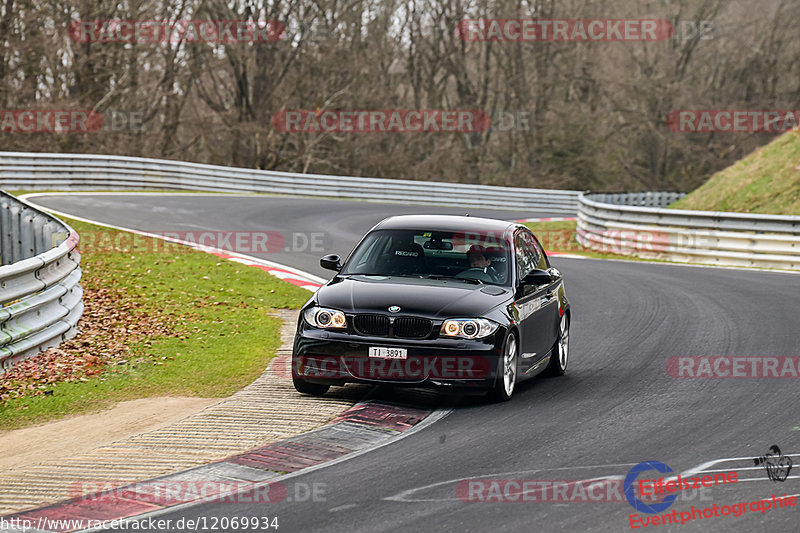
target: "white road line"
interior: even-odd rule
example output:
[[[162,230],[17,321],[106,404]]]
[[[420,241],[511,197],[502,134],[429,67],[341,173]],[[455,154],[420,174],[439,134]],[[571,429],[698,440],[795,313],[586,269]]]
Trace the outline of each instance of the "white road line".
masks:
[[[152,238],[160,239],[166,242],[171,242],[187,246],[210,254],[228,256],[227,259],[251,266],[258,265],[267,267],[266,271],[270,274],[281,279],[290,278],[299,282],[294,284],[308,290],[315,291],[328,280],[296,268],[249,255],[217,248],[205,246],[192,242],[107,223],[56,210],[38,204],[28,199],[34,197],[41,196],[83,194],[87,193],[31,193],[17,197],[21,200],[26,201],[34,207],[54,213],[55,215],[101,226],[128,232]],[[116,194],[129,194],[127,193],[105,193],[109,195]],[[145,194],[156,194],[154,193],[141,193]]]
[[[330,510],[328,511],[332,513],[350,509],[357,507],[357,504],[345,504],[329,509]]]

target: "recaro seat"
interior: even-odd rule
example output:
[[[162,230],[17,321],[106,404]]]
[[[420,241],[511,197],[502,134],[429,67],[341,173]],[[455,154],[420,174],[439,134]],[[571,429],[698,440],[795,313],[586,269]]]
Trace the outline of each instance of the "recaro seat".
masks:
[[[425,272],[425,262],[424,251],[421,245],[414,243],[399,243],[391,249],[388,260],[388,269],[391,274],[417,274]]]

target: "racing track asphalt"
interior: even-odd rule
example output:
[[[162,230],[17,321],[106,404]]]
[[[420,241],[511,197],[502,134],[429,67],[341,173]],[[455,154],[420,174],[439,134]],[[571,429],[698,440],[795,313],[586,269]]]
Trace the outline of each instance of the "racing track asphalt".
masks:
[[[749,458],[764,454],[775,443],[786,453],[798,453],[800,436],[796,379],[675,379],[665,372],[668,357],[694,355],[769,356],[800,356],[800,276],[793,274],[644,263],[556,258],[552,262],[563,271],[573,312],[570,361],[566,377],[534,380],[520,386],[509,404],[487,404],[476,398],[461,398],[448,418],[382,449],[293,478],[293,483],[325,483],[325,501],[299,503],[288,501],[269,505],[210,503],[165,514],[160,518],[278,516],[281,531],[369,532],[382,531],[630,531],[628,516],[634,511],[627,503],[463,502],[455,494],[458,479],[573,480],[625,475],[634,464],[648,460],[663,461],[677,473],[718,458]],[[54,209],[141,230],[230,229],[328,232],[325,251],[346,254],[371,225],[391,213],[462,213],[464,209],[295,198],[210,196],[86,196],[38,197],[34,202]],[[747,513],[739,517],[709,518],[679,526],[650,526],[647,531],[798,531],[800,507]],[[769,481],[762,470],[739,471],[756,480],[708,490],[703,500],[677,501],[673,509],[729,504],[800,491],[796,475],[782,483]],[[269,254],[269,259],[323,275],[315,252]],[[472,214],[511,219],[548,214],[471,210]]]

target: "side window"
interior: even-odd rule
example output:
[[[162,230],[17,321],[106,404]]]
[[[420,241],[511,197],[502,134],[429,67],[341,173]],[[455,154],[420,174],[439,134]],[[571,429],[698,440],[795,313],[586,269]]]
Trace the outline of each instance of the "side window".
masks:
[[[542,255],[532,236],[526,232],[519,232],[516,237],[516,248],[517,270],[519,279],[523,278],[531,271],[536,268],[542,258]]]
[[[546,270],[550,267],[548,260],[538,240],[535,236],[532,236],[534,246],[535,246],[538,259],[536,268]]]

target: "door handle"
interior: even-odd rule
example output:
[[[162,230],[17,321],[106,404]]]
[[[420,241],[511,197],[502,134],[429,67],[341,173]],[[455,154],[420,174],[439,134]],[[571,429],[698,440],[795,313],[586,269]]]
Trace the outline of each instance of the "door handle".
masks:
[[[556,283],[551,289],[547,291],[547,295],[548,297],[552,297],[556,296],[561,286],[561,284],[560,283]]]

